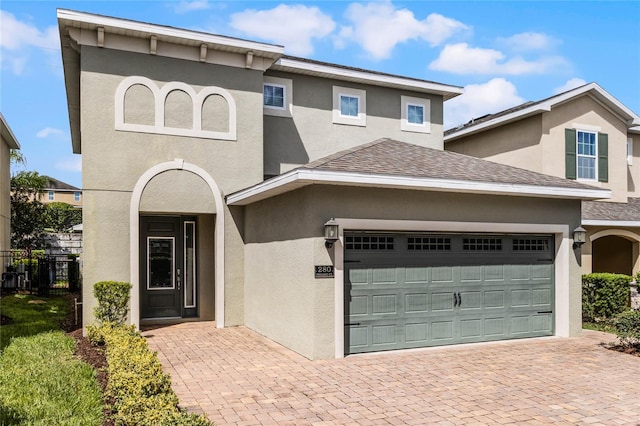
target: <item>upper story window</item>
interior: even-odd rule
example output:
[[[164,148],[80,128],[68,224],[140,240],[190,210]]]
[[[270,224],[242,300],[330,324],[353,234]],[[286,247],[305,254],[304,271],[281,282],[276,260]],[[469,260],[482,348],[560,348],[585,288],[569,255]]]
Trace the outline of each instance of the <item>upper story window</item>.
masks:
[[[408,123],[422,125],[424,122],[424,106],[418,105],[409,104],[407,107],[407,119]]]
[[[74,192],[74,201],[76,202],[80,202],[81,194],[80,192]]]
[[[359,98],[356,96],[340,95],[340,112],[341,116],[358,117],[359,109]]]
[[[265,107],[270,108],[285,109],[285,87],[280,85],[271,84],[265,83],[263,86],[263,92],[264,98],[263,103]]]
[[[366,90],[355,89],[337,86],[333,86],[333,123],[360,126],[366,126]]]
[[[401,96],[401,131],[424,133],[430,133],[430,100],[428,99],[405,96]]]
[[[283,117],[292,117],[293,84],[291,79],[268,76],[264,76],[263,89],[263,113],[267,115]]]
[[[597,175],[597,160],[596,153],[597,137],[596,133],[590,132],[577,131],[577,179],[584,179],[595,180]]]
[[[48,200],[50,201],[54,201],[54,200],[55,194],[54,196],[54,191],[48,191]]]
[[[565,163],[566,177],[569,179],[575,179],[594,180],[602,182],[608,182],[608,135],[604,133],[598,132],[599,128],[592,126],[574,124],[574,128],[569,128],[565,129],[565,147],[566,159]]]

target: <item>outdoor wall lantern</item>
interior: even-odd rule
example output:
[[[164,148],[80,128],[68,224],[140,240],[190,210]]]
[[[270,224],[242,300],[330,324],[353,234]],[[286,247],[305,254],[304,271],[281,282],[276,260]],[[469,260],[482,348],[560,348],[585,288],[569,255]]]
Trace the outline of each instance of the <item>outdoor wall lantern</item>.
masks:
[[[330,249],[338,239],[339,224],[334,220],[336,219],[332,218],[324,224],[324,230],[325,246]]]
[[[586,241],[586,230],[580,226],[578,226],[573,232],[573,248],[576,249],[581,247]]]

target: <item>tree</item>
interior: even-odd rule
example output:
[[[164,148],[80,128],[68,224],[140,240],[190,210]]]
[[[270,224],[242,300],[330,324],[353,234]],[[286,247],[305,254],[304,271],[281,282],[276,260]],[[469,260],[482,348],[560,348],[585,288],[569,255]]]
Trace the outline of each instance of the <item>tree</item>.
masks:
[[[55,232],[64,232],[73,226],[82,223],[82,210],[74,207],[69,204],[62,202],[53,202],[46,205],[44,217],[44,224],[45,228],[53,230]]]
[[[44,247],[44,218],[45,206],[39,199],[39,195],[43,190],[48,182],[48,178],[33,171],[21,171],[11,177],[11,244],[13,248],[18,248],[22,249],[26,248],[37,249]]]

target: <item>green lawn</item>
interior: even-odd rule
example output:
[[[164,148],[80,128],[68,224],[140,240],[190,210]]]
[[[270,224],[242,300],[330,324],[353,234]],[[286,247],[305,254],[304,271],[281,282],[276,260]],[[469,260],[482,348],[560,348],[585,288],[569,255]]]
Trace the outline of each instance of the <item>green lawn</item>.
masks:
[[[62,297],[54,297],[42,298],[35,296],[16,294],[11,295],[3,295],[0,299],[0,314],[5,317],[8,317],[13,321],[9,324],[3,324],[0,328],[0,351],[2,351],[10,342],[13,337],[17,337],[34,335],[42,332],[60,329],[60,322],[64,319],[68,312],[68,302]]]
[[[39,298],[34,296],[16,294],[1,296],[0,301],[0,314],[10,319],[10,323],[3,324],[0,329],[0,425],[101,425],[103,417],[103,395],[96,379],[95,369],[73,356],[76,340],[65,335],[60,329],[60,323],[68,313],[68,302],[62,297]]]

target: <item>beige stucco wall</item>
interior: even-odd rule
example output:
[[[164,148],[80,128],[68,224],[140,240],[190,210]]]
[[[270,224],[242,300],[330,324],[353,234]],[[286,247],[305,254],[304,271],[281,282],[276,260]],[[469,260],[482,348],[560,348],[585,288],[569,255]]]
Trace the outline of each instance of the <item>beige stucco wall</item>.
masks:
[[[580,222],[580,202],[576,201],[395,190],[322,186],[315,185],[246,206],[245,317],[247,326],[309,358],[334,358],[334,281],[330,279],[315,279],[313,265],[333,264],[333,251],[324,248],[323,225],[330,217],[365,219],[439,221],[532,223],[541,224],[566,224],[573,230]],[[581,327],[581,307],[580,266],[578,256],[573,250],[569,257],[569,282],[556,282],[557,288],[568,287],[570,328],[571,335],[579,334]]]
[[[542,173],[543,167],[542,149],[540,145],[542,129],[542,115],[537,115],[484,132],[445,143],[446,150],[460,153]]]
[[[54,200],[49,200],[48,195],[49,190],[45,190],[40,194],[39,199],[42,203],[46,204],[54,202],[61,202],[69,204],[78,207],[82,207],[82,200],[83,196],[81,191],[66,191],[54,190]],[[80,201],[75,201],[74,192],[80,192]]]
[[[0,140],[0,251],[10,250],[10,218],[11,214],[10,191],[10,151],[9,146],[5,140]],[[0,264],[0,272],[4,271],[3,266]]]
[[[265,175],[275,175],[287,171],[295,165],[304,164],[345,149],[367,143],[382,137],[387,137],[432,148],[443,149],[443,102],[441,96],[418,93],[290,73],[268,71],[264,75],[291,79],[293,92],[292,117],[277,117],[269,115],[264,115]],[[333,123],[333,86],[362,90],[366,91],[366,127]],[[430,116],[431,128],[429,133],[401,131],[401,95],[426,99],[430,100]]]
[[[627,166],[628,189],[630,197],[640,197],[640,134],[635,134],[629,133],[628,137],[632,138],[633,147],[632,148],[633,155],[632,156],[632,164]]]
[[[551,111],[490,130],[446,143],[445,149],[454,151],[559,177],[565,177],[565,129],[586,125],[600,128],[599,132],[608,134],[609,182],[585,181],[585,183],[612,191],[612,198],[608,201],[626,202],[628,194],[628,181],[626,159],[627,128],[624,122],[616,117],[599,103],[586,95],[554,107]]]
[[[83,224],[86,243],[84,254],[84,312],[85,324],[91,323],[93,308],[92,284],[102,280],[130,280],[130,260],[129,211],[132,193],[137,181],[146,171],[159,164],[179,158],[202,169],[210,175],[220,189],[221,196],[262,181],[262,121],[255,117],[262,117],[262,73],[257,71],[105,49],[82,46],[81,55],[81,117],[83,176]],[[237,141],[121,131],[115,131],[114,105],[116,89],[122,80],[130,76],[144,76],[154,81],[159,88],[171,81],[185,82],[197,92],[204,87],[215,86],[225,88],[234,99],[237,107]],[[226,207],[224,212],[215,213],[225,215],[225,279],[226,325],[243,324],[243,247],[239,232],[229,211]],[[162,194],[163,177],[158,177],[160,185],[152,182],[147,196],[143,193],[144,208],[156,210]],[[194,214],[205,208],[212,198],[206,201],[196,198],[203,197],[201,186],[197,186],[188,210]],[[177,196],[171,189],[167,187],[166,197]],[[174,203],[172,208],[182,213],[188,213]],[[206,255],[213,266],[213,251]],[[185,122],[178,115],[177,122]],[[193,111],[184,111],[185,117]]]

